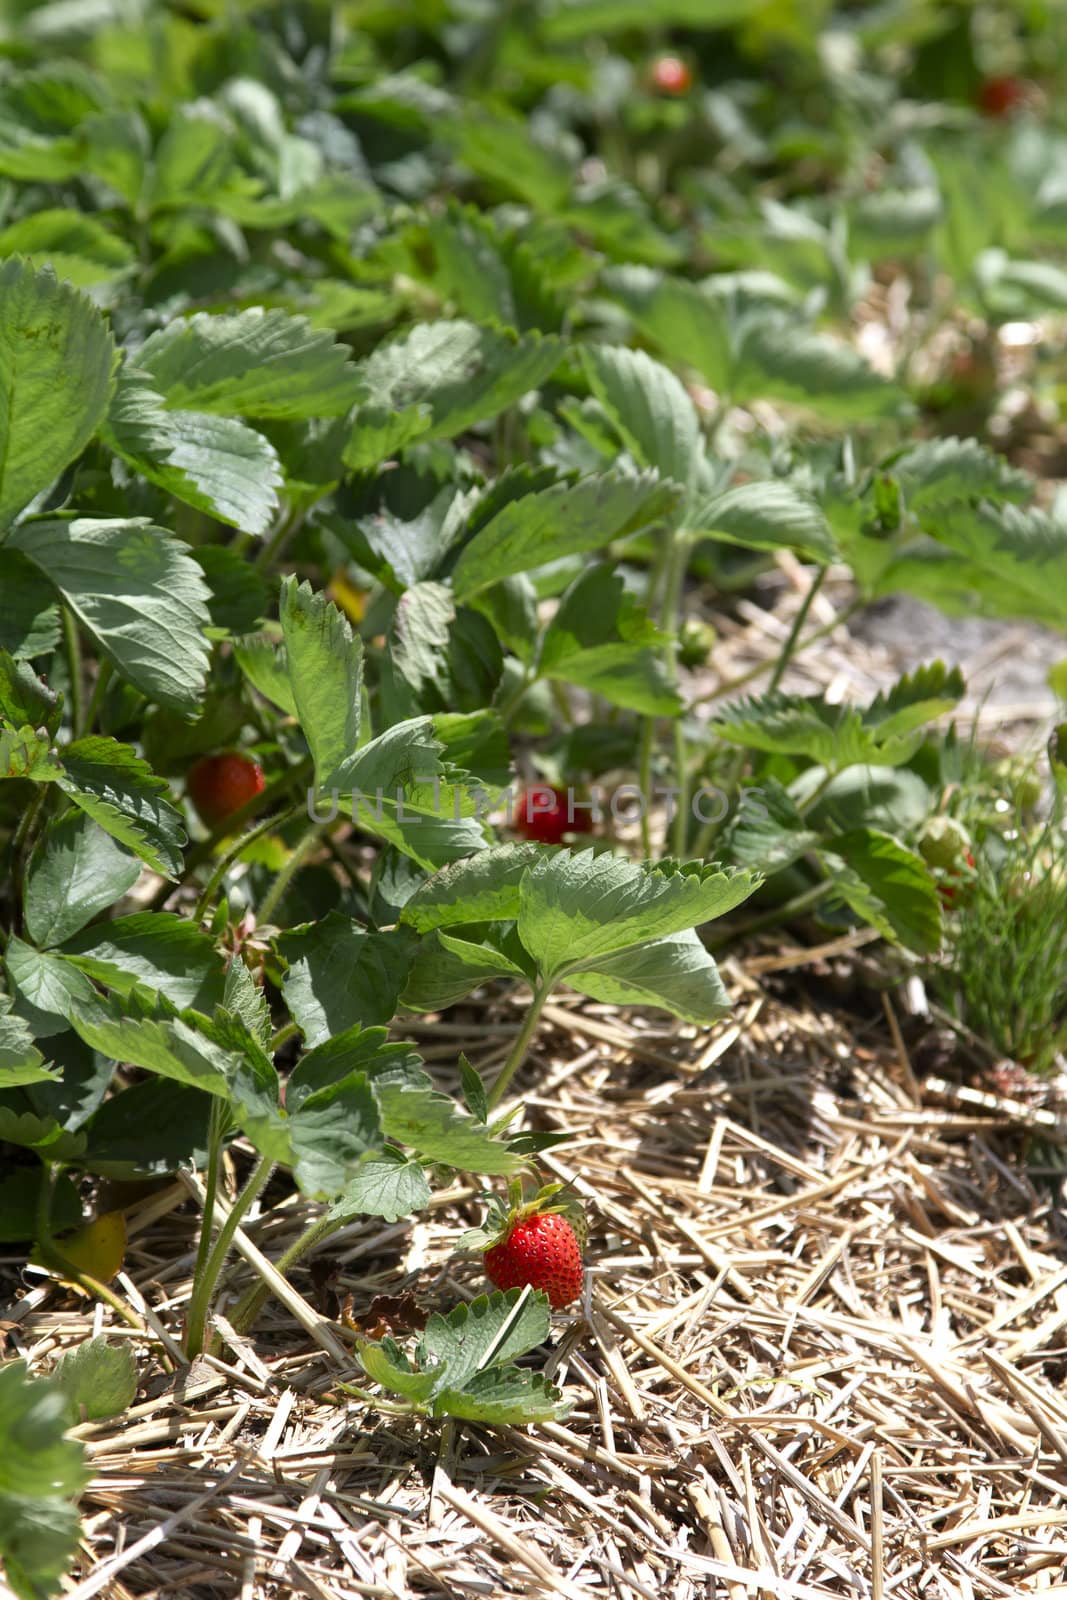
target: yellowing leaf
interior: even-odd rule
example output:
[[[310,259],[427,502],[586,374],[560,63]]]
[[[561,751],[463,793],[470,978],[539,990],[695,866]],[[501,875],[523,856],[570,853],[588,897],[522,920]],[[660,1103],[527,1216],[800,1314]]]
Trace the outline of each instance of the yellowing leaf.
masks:
[[[348,617],[355,624],[362,622],[366,613],[369,596],[369,592],[349,582],[342,567],[335,572],[326,591],[328,596]]]
[[[85,1226],[56,1240],[56,1248],[66,1261],[99,1282],[106,1283],[113,1279],[123,1264],[127,1242],[125,1218],[121,1209],[105,1213]],[[36,1251],[31,1258],[35,1265],[46,1266]],[[55,1276],[66,1282],[60,1271]]]

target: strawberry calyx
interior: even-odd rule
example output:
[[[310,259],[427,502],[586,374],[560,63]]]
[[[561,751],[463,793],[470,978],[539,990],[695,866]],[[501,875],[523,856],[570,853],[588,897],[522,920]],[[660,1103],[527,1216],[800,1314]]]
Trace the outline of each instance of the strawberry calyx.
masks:
[[[482,1196],[486,1205],[486,1219],[480,1227],[470,1230],[460,1238],[457,1249],[474,1249],[485,1252],[506,1240],[518,1224],[536,1216],[557,1214],[563,1216],[573,1230],[580,1249],[584,1249],[588,1231],[588,1222],[583,1207],[569,1185],[559,1182],[543,1185],[530,1198],[525,1198],[523,1182],[517,1178],[510,1181],[507,1199],[489,1191]]]

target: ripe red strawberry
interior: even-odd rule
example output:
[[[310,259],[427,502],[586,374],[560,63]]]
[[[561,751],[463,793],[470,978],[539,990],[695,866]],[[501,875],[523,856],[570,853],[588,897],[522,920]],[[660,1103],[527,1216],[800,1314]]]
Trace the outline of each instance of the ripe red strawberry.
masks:
[[[504,1289],[529,1286],[546,1293],[553,1308],[561,1309],[577,1298],[581,1290],[583,1274],[581,1250],[574,1228],[562,1213],[535,1211],[514,1221],[500,1242],[485,1252],[486,1274],[497,1289]]]
[[[559,844],[566,833],[576,826],[569,818],[567,797],[564,791],[547,785],[535,785],[520,794],[514,818],[514,829],[528,840],[549,844]]]
[[[1023,104],[1027,96],[1026,82],[1015,75],[1002,75],[985,79],[980,86],[978,97],[979,108],[986,117],[1000,119],[1005,118]]]
[[[681,96],[689,93],[693,83],[693,74],[687,63],[677,56],[664,55],[657,58],[652,65],[650,76],[652,85],[659,93],[675,96]]]
[[[259,764],[249,756],[232,751],[200,758],[190,770],[187,780],[188,793],[201,819],[208,828],[215,828],[265,788],[264,774]]]

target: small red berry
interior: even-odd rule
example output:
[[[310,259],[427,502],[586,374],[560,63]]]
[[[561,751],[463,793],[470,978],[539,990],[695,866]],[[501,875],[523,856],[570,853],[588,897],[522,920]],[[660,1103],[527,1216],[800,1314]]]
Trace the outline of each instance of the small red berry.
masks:
[[[567,832],[574,829],[575,823],[569,818],[567,796],[563,790],[545,785],[535,785],[520,794],[514,820],[514,828],[520,835],[532,841],[549,844],[559,844]]]
[[[259,764],[249,756],[239,753],[225,752],[220,754],[202,757],[191,767],[187,780],[188,792],[202,821],[209,828],[215,828],[265,788],[264,774]]]
[[[1023,104],[1027,96],[1025,80],[1013,75],[1002,75],[985,79],[980,86],[978,97],[979,108],[984,115],[991,118],[1005,118]]]
[[[583,1271],[581,1251],[575,1230],[565,1216],[557,1212],[537,1212],[519,1218],[501,1241],[485,1252],[486,1274],[495,1287],[502,1290],[528,1286],[546,1293],[553,1309],[560,1309],[571,1303],[581,1292]]]
[[[956,900],[958,888],[963,875],[959,869],[950,874],[957,882],[943,882],[938,887],[938,891],[943,903],[949,907]],[[967,865],[973,872],[976,866],[975,859],[972,853],[968,851],[966,855]]]
[[[689,92],[693,84],[693,74],[687,63],[677,56],[665,55],[654,60],[650,74],[652,86],[660,93],[675,96],[682,96]]]

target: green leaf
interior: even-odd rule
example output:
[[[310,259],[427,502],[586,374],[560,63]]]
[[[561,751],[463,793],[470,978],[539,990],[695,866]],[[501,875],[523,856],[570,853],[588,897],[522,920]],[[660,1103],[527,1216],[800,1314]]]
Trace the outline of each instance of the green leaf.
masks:
[[[681,494],[676,486],[662,482],[653,474],[628,475],[618,470],[571,481],[565,481],[508,503],[480,527],[463,550],[453,574],[453,588],[459,601],[512,574],[529,571],[565,557],[594,550],[667,518],[677,508]]]
[[[119,994],[128,994],[138,984],[160,993],[178,1009],[190,1008],[209,1014],[223,999],[225,988],[222,960],[212,937],[189,920],[171,912],[142,912],[119,918],[98,926],[86,928],[67,940],[60,954],[75,968]]]
[[[995,601],[998,590],[1032,597],[1035,616],[1046,616],[1062,625],[1067,618],[1067,524],[1039,510],[1025,510],[1009,504],[995,506],[987,503],[972,508],[958,504],[938,508],[923,521],[928,532],[968,562],[979,583]]]
[[[365,1027],[390,1023],[412,959],[412,939],[405,929],[375,934],[334,910],[320,921],[293,929],[279,936],[277,948],[288,969],[281,985],[284,1001],[310,1047],[358,1023]]]
[[[741,904],[761,883],[760,875],[710,864],[663,861],[656,867],[588,849],[575,852],[565,850],[534,863],[521,884],[518,929],[522,942],[546,976],[600,963],[599,958],[625,948],[702,925]]]
[[[64,750],[62,769],[56,773],[57,786],[110,835],[130,848],[141,860],[165,877],[176,879],[182,872],[182,847],[186,841],[181,815],[166,797],[169,788],[128,746],[106,737],[90,736],[74,742]]]
[[[305,418],[343,415],[366,391],[344,345],[337,344],[329,330],[315,330],[306,319],[277,309],[254,308],[235,313],[198,313],[172,322],[150,335],[137,353],[137,368],[147,374],[170,408],[262,418]]]
[[[269,531],[277,512],[282,473],[275,450],[265,437],[232,418],[168,409],[146,375],[127,365],[121,372],[102,435],[108,445],[142,475],[178,499],[246,532],[260,535]]]
[[[422,717],[395,724],[360,750],[348,769],[347,781],[352,784],[354,820],[361,829],[388,841],[429,871],[485,846],[486,830],[480,819],[494,802],[495,790],[477,783],[465,771],[445,765],[441,760],[442,740],[437,737],[435,718]]]
[[[965,690],[961,674],[937,661],[900,680],[888,694],[880,694],[866,710],[850,704],[829,705],[822,697],[789,696],[779,692],[740,700],[725,707],[713,723],[714,732],[734,743],[775,754],[803,755],[834,772],[855,764],[894,766],[908,760],[917,747],[924,724],[956,705]]]
[[[46,728],[54,737],[62,721],[62,697],[54,693],[26,662],[17,660],[0,647],[0,718],[16,727],[28,725],[35,728]]]
[[[44,1067],[41,1052],[34,1047],[32,1034],[23,1017],[10,1014],[11,997],[0,997],[0,1089],[6,1089],[54,1078],[55,1072]]]
[[[565,978],[569,986],[595,999],[618,1005],[657,1006],[684,1020],[705,1027],[729,1014],[732,1006],[716,966],[695,931],[688,930],[590,962]]]
[[[143,519],[103,520],[81,519],[23,523],[9,538],[45,575],[120,673],[151,699],[179,711],[192,712],[204,687],[209,650],[203,631],[210,624],[209,593],[200,568],[180,541]]]
[[[365,1157],[327,1213],[331,1220],[339,1221],[360,1215],[380,1216],[390,1223],[422,1211],[429,1202],[431,1191],[423,1166],[388,1148]]]
[[[771,479],[737,485],[714,497],[693,511],[688,520],[688,530],[692,536],[713,536],[747,548],[773,550],[789,547],[818,562],[828,563],[834,559],[836,551],[825,515],[815,503],[786,483]]]
[[[65,1031],[75,1001],[90,999],[94,992],[87,978],[69,966],[57,954],[39,951],[12,934],[6,946],[4,964],[15,993],[16,1010],[29,1022],[35,1037],[40,1038]]]
[[[364,1157],[380,1148],[383,1141],[378,1106],[370,1083],[364,1074],[353,1073],[339,1082],[309,1093],[290,1115],[289,1126],[293,1149],[293,1174],[302,1193],[310,1197],[329,1198],[344,1190]]]
[[[14,1360],[0,1367],[0,1556],[8,1580],[20,1600],[41,1600],[59,1592],[78,1545],[80,1523],[74,1502],[89,1480],[82,1445],[64,1437],[69,1421],[69,1404],[62,1387],[50,1380],[30,1379],[24,1361]]]
[[[820,839],[819,832],[806,825],[795,801],[773,777],[763,776],[758,785],[744,790],[736,810],[724,832],[723,841],[724,854],[737,865],[758,870],[769,876],[791,865],[814,847]]]
[[[398,601],[393,625],[395,638],[391,654],[392,666],[417,697],[425,688],[433,686],[448,674],[448,653],[456,622],[456,609],[451,590],[446,585],[435,582],[421,582],[406,590]]]
[[[268,597],[266,580],[234,547],[208,544],[195,549],[192,553],[209,586],[208,605],[212,627],[233,635],[241,635],[256,627],[265,615]]]
[[[629,30],[645,32],[651,21],[647,0],[550,0],[541,23],[541,32],[546,39],[554,43],[564,43]],[[687,27],[703,30],[727,27],[752,18],[751,0],[658,0],[653,20],[658,28]]]
[[[31,727],[12,728],[9,724],[0,723],[0,777],[15,778],[29,778],[39,782],[53,781],[57,777],[59,769],[58,759],[52,751],[52,740],[46,731],[37,732]]]
[[[558,339],[533,333],[521,338],[459,319],[419,324],[400,338],[382,344],[357,368],[365,390],[371,398],[370,414],[381,428],[382,408],[403,414],[416,407],[428,405],[433,417],[426,438],[450,438],[483,420],[489,419],[544,382],[559,364],[565,347]],[[363,409],[355,417],[356,438],[361,431]]]
[[[446,1317],[436,1312],[428,1320],[419,1348],[420,1365],[438,1369],[438,1389],[465,1388],[478,1373],[517,1359],[544,1342],[550,1334],[551,1316],[548,1298],[543,1293],[516,1288],[480,1295],[468,1304],[455,1307]]]
[[[922,955],[933,955],[940,949],[942,940],[941,904],[934,880],[922,858],[888,834],[874,828],[861,828],[833,838],[831,850],[823,851],[823,860],[834,882],[835,892],[857,915],[880,931],[888,939]]]
[[[0,1243],[32,1242],[36,1237],[38,1208],[41,1184],[48,1181],[47,1169],[39,1163],[32,1167],[19,1167],[0,1180]],[[51,1219],[54,1232],[58,1233],[82,1224],[82,1206],[76,1189],[67,1175],[61,1175],[53,1186],[51,1197]]]
[[[488,1123],[489,1119],[488,1097],[485,1085],[480,1075],[470,1062],[464,1052],[459,1053],[459,1066],[461,1087],[464,1103],[477,1122]]]
[[[234,129],[221,110],[207,99],[176,106],[155,152],[149,200],[153,211],[173,207],[184,208],[194,201],[214,199],[223,191],[234,170]]]
[[[400,920],[425,934],[436,928],[495,920],[515,920],[519,910],[519,886],[524,872],[546,853],[545,847],[532,843],[508,843],[480,851],[475,855],[445,866],[425,882],[405,904]]]
[[[86,298],[68,286],[59,284],[50,270],[35,272],[30,263],[15,258],[0,265],[0,531],[40,492],[48,488],[65,466],[83,451],[106,413],[112,381],[114,347],[102,317]]]
[[[502,952],[487,942],[448,936],[437,929],[420,942],[401,998],[404,1008],[418,1012],[441,1010],[456,1003],[484,982],[506,976],[518,976],[529,983],[527,975]]]
[[[619,346],[599,345],[585,347],[583,357],[593,391],[607,411],[637,464],[656,469],[660,475],[686,487],[694,483],[703,461],[704,449],[697,412],[682,382],[667,368],[643,352]]]
[[[456,1169],[488,1175],[512,1175],[524,1167],[524,1159],[513,1153],[507,1144],[460,1109],[450,1098],[431,1089],[381,1081],[374,1085],[386,1136],[410,1147],[421,1160],[444,1163]]]
[[[263,987],[257,982],[243,959],[235,958],[230,961],[225,973],[222,1004],[227,1011],[238,1017],[264,1051],[269,1052],[273,1029],[269,1005]]]
[[[536,139],[526,118],[497,106],[491,109],[468,99],[454,115],[440,119],[435,127],[452,146],[459,160],[477,174],[540,209],[552,212],[562,205],[570,189],[572,178],[571,164],[556,146]]]
[[[316,788],[322,792],[332,788],[349,789],[351,768],[359,747],[362,683],[362,640],[354,636],[345,615],[323,595],[313,593],[309,585],[290,577],[282,585],[280,612],[286,651],[287,671],[298,718],[314,759]]]
[[[84,1161],[95,1174],[120,1180],[167,1176],[184,1166],[203,1171],[208,1160],[208,1124],[211,1101],[208,1095],[170,1079],[152,1077],[112,1095],[93,1116],[89,1125],[90,1150]]]
[[[571,1408],[563,1402],[561,1393],[544,1375],[514,1366],[492,1368],[473,1377],[463,1389],[446,1388],[433,1395],[432,1414],[436,1417],[450,1417],[496,1425],[522,1425],[561,1419]]]
[[[639,329],[659,346],[672,361],[701,372],[711,387],[719,393],[730,392],[733,361],[728,317],[725,308],[688,280],[667,276],[643,266],[627,266],[609,271],[604,278],[609,293],[622,304]]]
[[[0,259],[20,255],[27,257],[35,268],[47,266],[61,279],[81,290],[125,276],[133,267],[136,259],[133,249],[110,228],[92,215],[64,209],[37,210],[0,230]]]
[[[734,377],[733,398],[743,402],[762,397],[791,402],[829,417],[847,422],[898,414],[905,400],[899,388],[875,372],[853,348],[827,336],[799,327],[781,315],[767,314],[752,321],[742,335]]]
[[[24,899],[26,927],[35,944],[45,947],[59,944],[124,895],[136,883],[141,870],[139,861],[82,811],[74,808],[49,826],[35,847],[26,877]]]
[[[234,653],[242,672],[252,685],[275,706],[289,716],[296,718],[298,713],[288,670],[284,648],[279,647],[267,636],[249,636],[235,642]]]
[[[892,462],[890,470],[901,486],[910,508],[917,513],[960,500],[1001,499],[1016,500],[1030,497],[1034,481],[973,438],[950,438],[921,441]]]
[[[426,435],[433,425],[434,415],[430,405],[422,400],[397,411],[371,400],[360,405],[353,430],[343,449],[343,464],[356,471],[368,470],[397,455],[410,444]]]
[[[59,639],[60,622],[54,589],[39,570],[20,552],[5,545],[0,548],[0,646],[17,659],[29,659],[52,650]]]
[[[111,1345],[105,1336],[99,1335],[64,1351],[51,1374],[67,1397],[73,1423],[121,1415],[131,1403],[137,1390],[137,1369],[133,1352],[128,1343]]]
[[[665,639],[627,589],[624,578],[607,562],[590,567],[569,587],[544,634],[537,663],[539,675],[582,687],[605,697],[610,703],[649,715],[678,715],[683,704],[662,657]]]
[[[423,1373],[414,1371],[400,1353],[392,1339],[379,1342],[366,1341],[356,1350],[359,1361],[370,1378],[392,1392],[403,1396],[420,1408],[433,1391],[437,1380],[436,1372]]]

